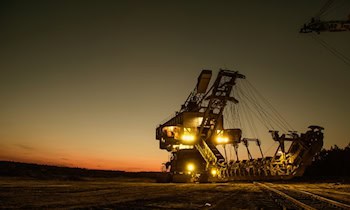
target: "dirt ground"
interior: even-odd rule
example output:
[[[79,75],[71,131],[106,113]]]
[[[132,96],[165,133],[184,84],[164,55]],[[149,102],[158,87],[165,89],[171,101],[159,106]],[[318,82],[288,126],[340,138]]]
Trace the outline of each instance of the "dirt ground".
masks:
[[[66,209],[72,208],[75,209],[280,209],[270,196],[264,191],[256,185],[252,183],[221,183],[199,184],[172,184],[155,183],[150,180],[144,179],[93,179],[78,181],[68,181],[36,180],[20,178],[0,178],[0,209],[20,208],[31,209],[45,209],[49,208]],[[285,186],[306,190],[346,203],[350,204],[350,185],[337,183],[308,184],[302,183],[282,184]]]

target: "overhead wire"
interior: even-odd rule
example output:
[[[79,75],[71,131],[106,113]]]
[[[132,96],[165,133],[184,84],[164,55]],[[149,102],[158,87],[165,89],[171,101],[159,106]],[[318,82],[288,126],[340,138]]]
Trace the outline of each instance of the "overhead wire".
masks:
[[[240,115],[239,106],[236,106],[232,103],[231,107],[234,111],[236,117],[237,115],[237,117],[234,122],[237,127],[241,127],[242,123],[241,124],[241,119]],[[235,92],[236,94],[237,89],[237,87]],[[237,92],[236,96],[238,94]]]
[[[259,102],[254,94],[251,90],[247,85],[248,84],[244,83],[244,90],[243,90],[246,94],[247,98],[252,104],[255,108],[258,113],[262,118],[263,119],[267,119],[269,118],[268,114],[264,108],[263,108],[261,103],[259,103]],[[270,129],[274,127],[271,124],[270,123]],[[269,123],[268,120],[267,123]],[[264,114],[264,118],[263,116]]]
[[[228,127],[233,128],[240,128],[241,126],[240,113],[239,109],[239,105],[236,104],[232,102],[229,102],[226,107],[225,110],[226,113],[225,118],[225,122],[227,122]],[[231,95],[230,96],[235,98],[238,99],[236,86],[233,87],[235,88],[231,91]]]
[[[319,36],[315,35],[314,33],[310,33],[310,37],[323,47],[330,53],[340,60],[345,64],[348,66],[350,66],[350,58],[343,54],[333,47],[323,39]],[[338,0],[335,4],[335,0],[329,0],[327,1],[326,1],[322,8],[318,11],[314,17],[314,18],[318,18],[323,17],[341,6],[345,3],[345,1],[339,2]]]
[[[245,116],[245,119],[247,127],[249,127],[249,129],[254,137],[257,137],[257,133],[251,113],[249,110],[246,110],[250,107],[248,106],[242,106],[242,109]]]
[[[275,140],[273,144],[271,144],[271,145],[268,149],[263,152],[264,157],[265,157],[267,153],[271,150],[272,147],[276,145],[277,142]]]
[[[344,0],[342,1],[338,0],[337,2],[332,4],[327,10],[328,11],[326,11],[319,17],[324,17],[330,13],[331,12],[339,8],[347,1],[349,0]]]
[[[287,130],[273,118],[270,117],[267,112],[262,112],[258,111],[256,116],[260,116],[256,119],[259,119],[265,126],[268,130],[275,130],[275,128],[278,128],[283,131],[286,132]],[[254,113],[255,113],[253,109],[245,102],[243,102],[248,108],[250,110]],[[255,111],[257,111],[256,108]],[[261,114],[262,113],[264,114]]]
[[[314,17],[318,18],[320,17],[331,7],[335,0],[328,0],[320,10],[321,11],[318,11]]]
[[[263,95],[247,80],[240,80],[240,82],[235,85],[232,91],[230,96],[235,98],[240,102],[237,104],[233,103],[229,103],[226,109],[226,114],[228,114],[227,122],[231,125],[232,128],[240,128],[243,130],[251,131],[248,133],[244,136],[250,135],[254,135],[251,137],[259,139],[259,134],[257,128],[256,123],[259,122],[268,130],[274,130],[276,129],[286,133],[290,129],[294,130],[292,127],[285,119]],[[263,152],[264,156],[269,152],[272,147],[276,145],[274,142],[268,149]],[[230,158],[232,160],[234,151],[231,150],[235,148],[229,148],[229,154]]]
[[[274,130],[274,127],[277,127],[282,130],[287,132],[288,130],[291,126],[287,126],[286,123],[283,123],[283,120],[279,119],[281,118],[280,114],[275,114],[276,110],[272,107],[271,109],[272,105],[268,106],[266,101],[264,101],[265,103],[264,107],[262,102],[261,104],[259,100],[253,98],[257,98],[255,96],[253,97],[249,95],[249,91],[246,90],[248,86],[246,86],[245,89],[244,93],[241,94],[246,97],[245,98],[244,104],[246,102],[250,102],[251,103],[245,105],[253,111],[254,112],[255,111],[257,115],[260,119],[265,125],[267,127],[271,130]],[[243,92],[243,90],[240,91]],[[256,94],[255,92],[254,95]]]
[[[293,129],[291,125],[282,117],[266,98],[265,99],[250,82],[243,80],[246,82],[241,82],[240,84],[235,86],[235,91],[236,95],[233,95],[240,101],[240,105],[230,105],[230,111],[233,119],[239,119],[238,123],[235,122],[231,123],[235,126],[241,123],[248,126],[255,134],[257,134],[255,122],[253,118],[252,114],[254,114],[260,122],[264,125],[266,129],[274,130],[275,126],[279,128],[284,131],[288,131],[288,129]],[[245,116],[239,116],[239,107],[241,112]],[[265,103],[265,106],[261,105]]]
[[[333,47],[329,45],[326,41],[322,39],[318,36],[312,33],[311,34],[311,38],[312,38],[327,50],[336,57],[342,61],[347,65],[350,66],[350,58],[349,58],[337,50]]]
[[[247,100],[242,100],[242,106],[250,107],[249,108],[253,113],[255,109],[255,114],[258,120],[263,124],[266,129],[271,130],[269,129],[274,129],[274,126],[267,120],[268,118],[267,114],[258,107],[257,108],[257,104],[251,102],[251,107],[249,103],[247,103],[251,100],[247,98]]]
[[[330,7],[334,1],[335,0],[328,0],[318,12],[316,13],[315,14],[312,18],[318,18],[320,18]],[[311,19],[311,18],[308,18],[303,21],[304,22],[306,22]]]
[[[270,129],[274,126],[267,121],[263,119],[267,119],[267,117],[266,113],[260,112],[258,107],[257,109],[254,109],[257,111],[256,115],[258,120],[263,124],[266,129]],[[250,101],[250,99],[245,97],[244,99],[244,94],[240,87],[239,89],[238,87],[239,92],[238,90],[239,95],[243,95],[240,97],[244,100],[240,100],[242,108],[243,107],[249,107],[249,108],[252,112],[253,110],[249,105],[247,102],[248,101]],[[254,104],[253,102],[252,104]],[[245,100],[246,99],[248,100]],[[256,107],[256,104],[255,105]]]
[[[288,122],[276,109],[270,102],[270,101],[265,98],[249,81],[250,80],[246,80],[247,83],[250,87],[255,93],[257,96],[261,98],[261,100],[265,102],[265,103],[271,110],[278,120],[280,120],[281,124],[287,128],[287,129],[291,129],[294,130],[293,128]]]

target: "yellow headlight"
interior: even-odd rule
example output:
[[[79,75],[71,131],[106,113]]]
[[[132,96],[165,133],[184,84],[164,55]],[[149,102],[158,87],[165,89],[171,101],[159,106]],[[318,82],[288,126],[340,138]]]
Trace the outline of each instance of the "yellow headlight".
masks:
[[[183,134],[185,135],[182,135],[181,139],[184,141],[189,142],[193,142],[195,140],[195,136],[193,135],[187,134]]]
[[[212,176],[216,176],[217,175],[217,171],[214,167],[212,170],[211,168],[211,172]]]
[[[188,171],[192,172],[192,170],[193,172],[195,168],[194,164],[190,163],[188,163],[186,167]]]
[[[222,136],[217,136],[216,139],[217,143],[228,143],[229,140],[228,137]]]

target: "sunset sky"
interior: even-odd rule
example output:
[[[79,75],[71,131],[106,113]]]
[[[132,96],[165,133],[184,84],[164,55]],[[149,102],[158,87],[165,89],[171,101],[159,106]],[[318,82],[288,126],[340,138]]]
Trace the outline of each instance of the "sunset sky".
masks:
[[[314,0],[302,1],[248,1],[76,1],[53,0],[49,1],[0,1],[0,160],[8,160],[99,169],[111,169],[133,171],[160,171],[161,163],[167,160],[168,153],[159,149],[158,143],[155,139],[155,128],[163,120],[178,110],[193,88],[202,69],[212,69],[215,77],[219,68],[238,70],[263,94],[296,130],[304,132],[310,124],[325,126],[325,148],[335,144],[344,148],[350,141],[350,92],[350,67],[329,52],[307,34],[298,33],[301,26],[320,10],[325,1]],[[317,35],[350,58],[350,32],[332,33],[325,32]],[[343,1],[342,5],[336,5],[324,19],[347,19],[350,12],[350,1]],[[262,139],[264,152],[274,143],[272,139]]]

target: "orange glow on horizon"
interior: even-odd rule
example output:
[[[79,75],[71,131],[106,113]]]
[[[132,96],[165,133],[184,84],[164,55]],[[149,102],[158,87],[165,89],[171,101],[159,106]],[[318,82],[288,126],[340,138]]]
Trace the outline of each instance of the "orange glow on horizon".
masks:
[[[159,160],[142,160],[132,159],[134,160],[123,159],[121,160],[116,158],[114,159],[107,159],[105,158],[80,155],[67,155],[67,158],[61,158],[54,155],[49,155],[40,153],[36,154],[31,153],[29,154],[16,154],[16,151],[4,151],[0,150],[0,161],[12,161],[17,162],[39,164],[56,166],[80,168],[102,170],[114,170],[131,172],[148,171],[160,171],[160,165]]]

